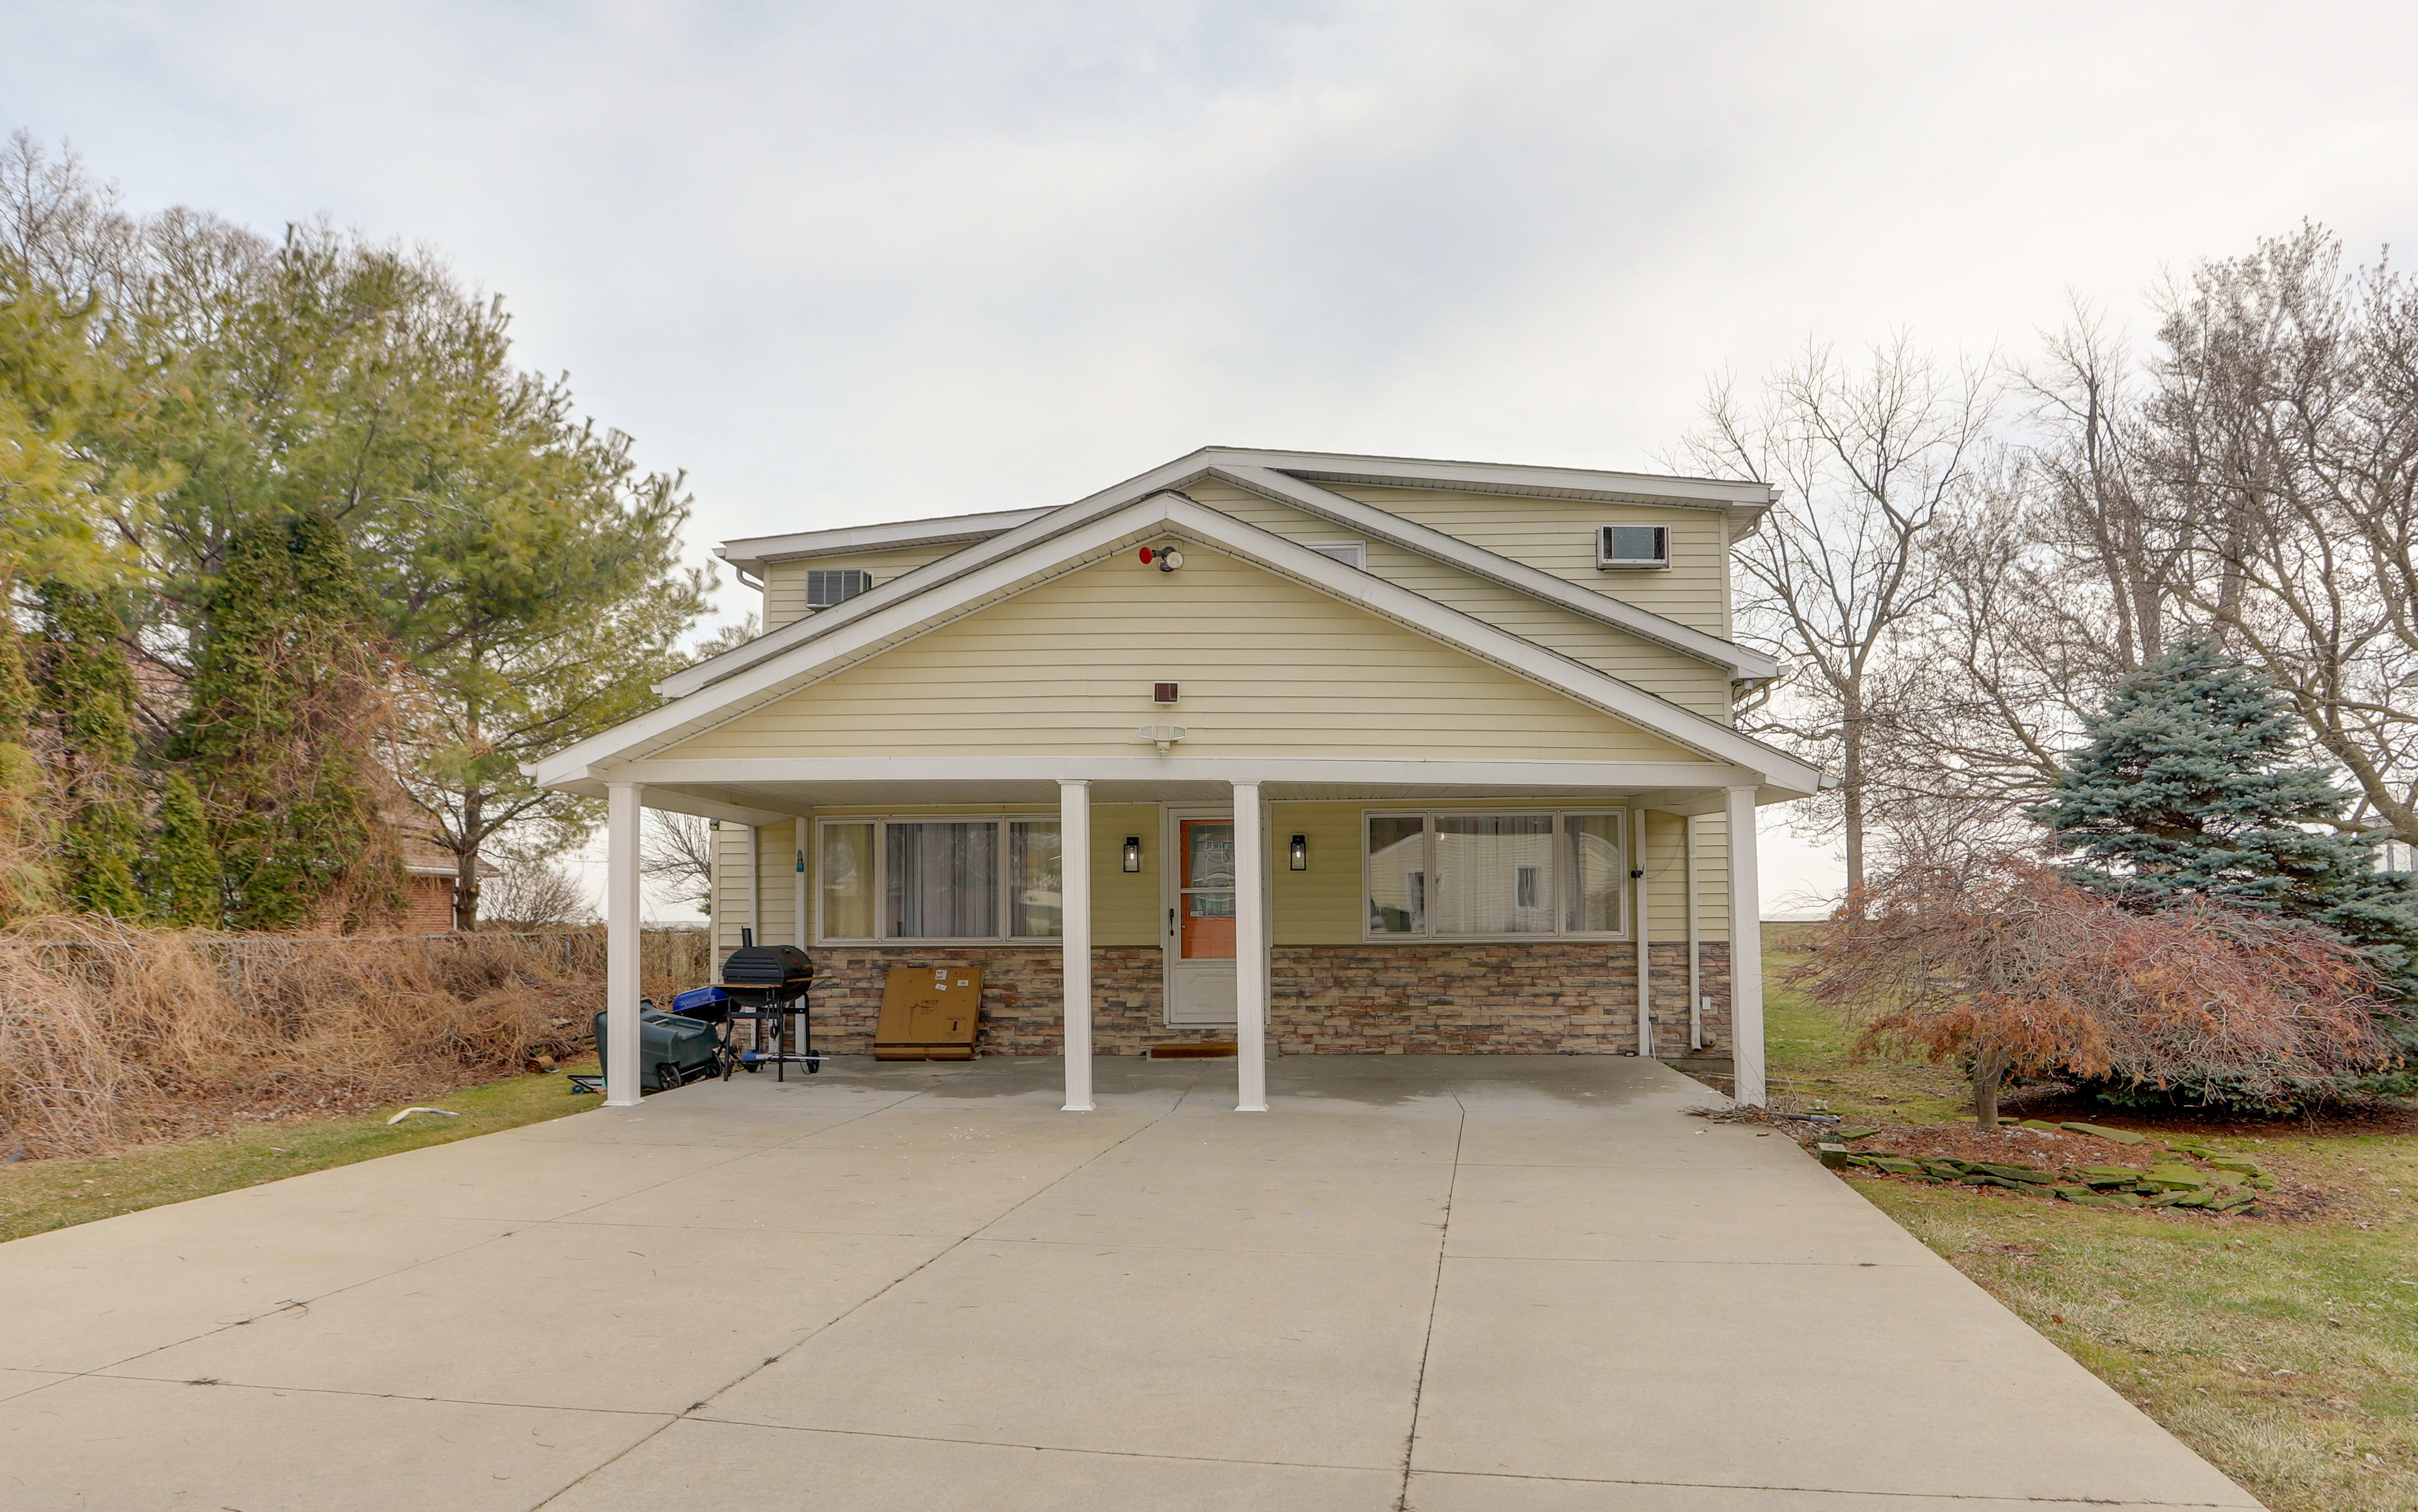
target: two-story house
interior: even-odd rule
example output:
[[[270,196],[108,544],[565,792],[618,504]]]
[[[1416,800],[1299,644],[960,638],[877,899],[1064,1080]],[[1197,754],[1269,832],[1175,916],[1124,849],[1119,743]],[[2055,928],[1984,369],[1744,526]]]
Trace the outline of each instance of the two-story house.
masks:
[[[984,1054],[1064,1055],[1069,1108],[1089,1107],[1092,1058],[1186,1041],[1238,1044],[1238,1107],[1264,1107],[1264,1055],[1398,1052],[1729,1054],[1741,1100],[1764,1096],[1753,811],[1814,791],[1817,771],[1733,729],[1733,701],[1778,668],[1732,640],[1731,551],[1772,503],[1766,484],[1556,468],[1207,448],[1070,504],[727,542],[721,555],[763,595],[764,634],[662,682],[663,706],[540,764],[546,785],[608,798],[614,1027],[635,1047],[638,813],[649,805],[718,819],[717,944],[799,942],[815,957],[818,1045],[864,1049],[889,966],[982,965]]]

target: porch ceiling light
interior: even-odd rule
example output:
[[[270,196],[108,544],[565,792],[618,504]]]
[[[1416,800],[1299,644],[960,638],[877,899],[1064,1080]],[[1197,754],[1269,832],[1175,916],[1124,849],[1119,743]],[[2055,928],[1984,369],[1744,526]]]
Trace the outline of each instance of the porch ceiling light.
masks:
[[[1293,833],[1291,838],[1289,849],[1289,867],[1293,872],[1306,872],[1308,867],[1308,850],[1307,835],[1303,833]]]
[[[1140,728],[1140,737],[1154,742],[1161,756],[1170,754],[1171,746],[1188,736],[1188,729],[1183,726],[1171,725],[1146,725]]]
[[[1142,844],[1140,835],[1129,835],[1125,838],[1122,850],[1122,870],[1125,873],[1139,873],[1141,866]]]

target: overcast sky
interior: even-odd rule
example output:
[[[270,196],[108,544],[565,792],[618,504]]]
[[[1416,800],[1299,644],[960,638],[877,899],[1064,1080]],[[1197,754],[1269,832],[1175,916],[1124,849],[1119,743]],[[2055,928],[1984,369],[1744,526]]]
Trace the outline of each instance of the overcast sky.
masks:
[[[694,553],[726,537],[1067,500],[1207,442],[1627,468],[1649,466],[1687,423],[1710,371],[1756,374],[1811,336],[1856,345],[1902,327],[1944,352],[2023,351],[2076,293],[2137,324],[2142,291],[2162,273],[2317,218],[2366,257],[2414,222],[2418,13],[2405,6],[2151,5],[1080,4],[153,6],[0,0],[0,124],[70,144],[140,211],[188,203],[268,229],[310,215],[442,249],[471,281],[508,297],[524,362],[570,374],[583,406],[635,436],[647,466],[686,469],[696,496]],[[1781,847],[1769,897],[1827,881],[1820,854]],[[754,597],[726,581],[726,612]]]

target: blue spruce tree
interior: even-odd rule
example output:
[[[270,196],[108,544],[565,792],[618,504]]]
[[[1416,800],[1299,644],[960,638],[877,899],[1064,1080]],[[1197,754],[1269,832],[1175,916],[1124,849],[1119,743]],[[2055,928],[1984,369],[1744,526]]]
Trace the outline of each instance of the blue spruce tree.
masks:
[[[2325,769],[2294,762],[2301,728],[2287,700],[2256,676],[2200,641],[2183,646],[2125,680],[2101,713],[2086,724],[2087,742],[2059,771],[2055,800],[2031,811],[2065,849],[2072,879],[2134,906],[2150,909],[2193,894],[2322,925],[2362,946],[2406,1008],[2418,1003],[2418,893],[2409,876],[2379,872],[2376,854],[2384,832],[2342,829],[2349,798]],[[2408,1049],[2418,1050],[2418,1028],[2405,1012],[2381,1027]]]

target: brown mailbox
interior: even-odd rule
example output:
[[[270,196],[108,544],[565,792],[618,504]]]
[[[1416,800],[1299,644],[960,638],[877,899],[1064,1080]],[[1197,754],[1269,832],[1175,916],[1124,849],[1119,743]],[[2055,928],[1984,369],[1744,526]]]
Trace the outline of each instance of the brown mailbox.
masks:
[[[972,1060],[978,1025],[982,974],[980,967],[899,967],[889,970],[872,1050],[876,1060]]]

